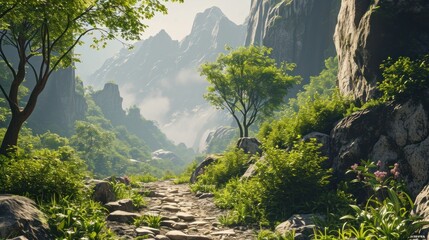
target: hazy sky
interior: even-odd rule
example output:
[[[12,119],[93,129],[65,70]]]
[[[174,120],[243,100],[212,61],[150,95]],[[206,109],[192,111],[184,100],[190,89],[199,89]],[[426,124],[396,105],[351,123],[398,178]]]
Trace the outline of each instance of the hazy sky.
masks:
[[[185,2],[181,4],[177,3],[169,3],[165,5],[170,9],[167,15],[158,14],[152,19],[145,23],[149,26],[142,35],[142,38],[145,39],[158,33],[160,30],[165,29],[173,39],[181,40],[190,33],[193,21],[197,13],[202,12],[208,8],[215,6],[219,7],[229,19],[238,24],[243,24],[250,11],[250,0],[185,0]],[[89,44],[77,47],[76,53],[81,54],[81,63],[76,63],[77,73],[84,81],[89,80],[90,75],[102,66],[105,60],[111,57],[121,49],[123,45],[117,41],[113,41],[108,44],[106,48],[98,51],[89,48]],[[86,40],[90,40],[90,38],[86,38]]]
[[[149,27],[144,35],[144,37],[150,36],[157,33],[162,29],[165,29],[173,39],[180,40],[190,33],[193,21],[195,16],[198,12],[202,12],[206,9],[213,6],[218,6],[228,18],[238,24],[242,24],[249,13],[251,0],[185,0],[183,4],[173,3],[168,3],[167,6],[170,12],[166,15],[160,15],[148,22]]]

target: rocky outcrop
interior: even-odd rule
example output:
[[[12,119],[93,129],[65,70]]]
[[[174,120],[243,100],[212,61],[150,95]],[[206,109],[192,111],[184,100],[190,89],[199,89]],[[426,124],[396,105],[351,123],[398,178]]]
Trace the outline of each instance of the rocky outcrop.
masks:
[[[181,161],[179,157],[172,152],[171,151],[167,151],[163,149],[160,149],[152,153],[152,159],[159,159],[168,160],[174,162],[176,162]]]
[[[307,142],[311,141],[313,139],[319,144],[321,144],[320,151],[324,156],[330,156],[330,150],[331,152],[330,145],[330,136],[326,134],[318,132],[312,132],[302,137],[302,141]]]
[[[283,235],[293,232],[295,233],[295,238],[293,239],[300,240],[307,240],[311,239],[310,235],[314,234],[314,228],[316,227],[314,223],[314,218],[320,218],[320,216],[316,216],[312,214],[298,214],[291,216],[288,220],[278,225],[275,229],[276,233]]]
[[[206,167],[217,161],[219,157],[214,155],[210,155],[212,156],[209,156],[204,160],[197,166],[192,174],[190,179],[190,183],[194,183],[198,180],[198,176],[202,175],[203,174]]]
[[[344,95],[350,95],[356,99],[367,100],[376,95],[376,85],[382,78],[379,66],[383,61],[389,57],[395,58],[399,56],[415,56],[429,52],[429,2],[425,0],[390,0],[386,1],[378,0],[343,0],[338,18],[338,22],[335,32],[335,45],[337,50],[339,63],[339,72],[338,76],[340,92]]]
[[[65,69],[60,69],[52,74],[44,90],[40,95],[35,109],[34,111],[28,120],[28,126],[36,133],[43,133],[49,130],[49,131],[57,133],[61,135],[71,135],[73,132],[75,121],[84,119],[87,108],[87,104],[83,94],[83,87],[82,82],[77,81],[75,75],[75,71],[72,67]],[[32,85],[28,88],[32,89]]]
[[[0,239],[12,238],[16,236],[25,236],[25,239],[54,239],[50,235],[46,217],[44,215],[37,207],[34,201],[22,196],[6,195],[0,195]]]
[[[241,137],[237,143],[237,147],[238,149],[242,149],[246,154],[250,154],[252,155],[257,154],[261,155],[262,153],[261,145],[262,145],[256,138],[244,137],[242,139]]]
[[[126,114],[122,107],[123,98],[120,95],[119,89],[118,85],[111,83],[105,83],[103,90],[98,91],[92,94],[92,98],[102,111],[105,117],[111,121],[115,125],[123,123],[125,118]]]
[[[208,154],[213,153],[219,153],[224,151],[235,137],[238,137],[237,130],[237,129],[230,127],[224,126],[220,126],[222,127],[219,127],[215,130],[208,133],[206,138],[204,140],[199,146],[199,152]]]
[[[286,61],[296,63],[297,65],[296,73],[302,75],[306,80],[310,76],[317,75],[323,68],[325,59],[335,55],[335,51],[332,36],[333,36],[337,17],[339,9],[339,2],[336,0],[290,0],[286,1],[268,0],[252,0],[251,8],[246,39],[246,45],[263,45],[273,48],[272,56],[278,61]]]
[[[331,158],[333,161],[333,167],[337,174],[342,176],[347,169],[352,165],[361,161],[369,159],[376,162],[381,160],[384,170],[388,170],[387,166],[391,166],[395,163],[399,163],[401,175],[404,178],[411,193],[415,197],[429,181],[429,140],[429,104],[423,100],[419,101],[410,100],[402,104],[392,104],[379,106],[368,110],[364,110],[353,114],[345,118],[338,123],[331,133]]]
[[[116,200],[116,196],[114,192],[114,190],[111,184],[107,181],[93,180],[94,181],[90,184],[93,184],[93,199],[104,204],[115,201]]]

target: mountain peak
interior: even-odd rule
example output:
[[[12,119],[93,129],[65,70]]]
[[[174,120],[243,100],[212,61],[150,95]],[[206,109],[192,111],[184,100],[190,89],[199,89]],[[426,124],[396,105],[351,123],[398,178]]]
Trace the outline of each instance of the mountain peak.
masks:
[[[214,7],[209,8],[207,9],[203,12],[198,13],[195,18],[194,21],[192,29],[194,30],[202,26],[206,25],[211,26],[218,22],[222,19],[226,18],[226,17],[219,7],[214,6]]]
[[[157,34],[152,37],[158,39],[160,38],[163,39],[167,39],[172,40],[169,34],[163,29],[161,30],[157,33]]]

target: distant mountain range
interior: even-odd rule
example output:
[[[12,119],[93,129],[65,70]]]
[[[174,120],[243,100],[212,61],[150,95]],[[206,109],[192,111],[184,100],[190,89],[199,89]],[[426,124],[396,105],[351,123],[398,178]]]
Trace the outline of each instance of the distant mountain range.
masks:
[[[97,88],[102,88],[105,83],[113,81],[118,84],[126,106],[137,105],[142,109],[142,113],[146,118],[157,121],[161,129],[172,139],[178,143],[183,142],[189,146],[198,146],[201,137],[207,129],[215,128],[226,118],[208,106],[202,96],[206,90],[207,84],[205,80],[199,76],[198,69],[202,63],[215,60],[219,53],[225,52],[225,46],[237,47],[244,44],[247,26],[243,25],[238,25],[228,19],[219,8],[213,7],[196,15],[190,34],[181,41],[172,40],[170,36],[163,30],[156,35],[146,40],[136,43],[133,50],[124,49],[116,56],[107,60],[102,67],[92,75],[88,83]]]

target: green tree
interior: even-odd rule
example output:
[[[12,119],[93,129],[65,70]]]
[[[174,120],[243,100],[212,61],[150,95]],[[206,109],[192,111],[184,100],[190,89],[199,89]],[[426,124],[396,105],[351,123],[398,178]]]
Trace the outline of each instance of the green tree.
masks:
[[[288,89],[295,83],[300,81],[302,77],[296,76],[290,76],[288,73],[294,69],[295,65],[283,63],[278,67],[274,59],[270,58],[271,49],[264,47],[251,46],[249,47],[241,47],[235,50],[226,49],[230,51],[227,55],[221,54],[218,58],[216,62],[203,64],[200,71],[206,78],[209,83],[208,92],[203,96],[214,106],[221,109],[227,109],[236,121],[240,131],[240,137],[248,137],[249,133],[249,128],[258,118],[262,114],[269,114],[276,109],[284,102]]]
[[[0,5],[0,58],[4,61],[12,76],[8,80],[10,84],[9,92],[2,84],[0,89],[7,100],[12,116],[0,148],[0,153],[5,154],[8,148],[17,145],[19,132],[23,124],[34,110],[38,97],[45,87],[52,72],[61,67],[69,67],[77,58],[73,51],[75,46],[82,43],[81,38],[90,32],[99,31],[102,36],[93,40],[94,46],[104,45],[105,41],[119,37],[125,40],[137,40],[146,27],[143,21],[152,18],[156,12],[166,13],[167,9],[162,2],[183,2],[183,0],[87,0],[1,0]],[[27,101],[23,104],[19,101],[18,92],[24,80],[30,75],[36,80],[30,92]]]

